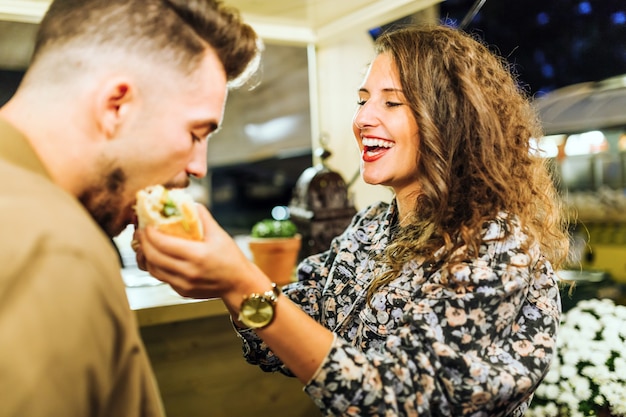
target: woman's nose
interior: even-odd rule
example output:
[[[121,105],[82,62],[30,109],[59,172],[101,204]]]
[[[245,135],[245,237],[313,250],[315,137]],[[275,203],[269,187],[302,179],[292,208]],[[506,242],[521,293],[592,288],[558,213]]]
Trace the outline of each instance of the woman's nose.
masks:
[[[374,111],[373,112],[373,107],[368,105],[368,102],[359,107],[355,113],[353,120],[353,123],[356,128],[361,129],[366,127],[375,125],[377,122],[377,118]]]

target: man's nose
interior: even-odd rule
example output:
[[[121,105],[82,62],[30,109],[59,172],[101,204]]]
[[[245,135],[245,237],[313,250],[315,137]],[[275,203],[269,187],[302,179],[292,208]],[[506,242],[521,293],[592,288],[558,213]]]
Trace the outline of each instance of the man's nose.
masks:
[[[193,154],[191,159],[187,166],[186,171],[188,175],[193,176],[197,178],[202,178],[206,176],[208,167],[207,164],[207,142],[209,141],[203,140],[205,141],[198,142],[194,148]]]

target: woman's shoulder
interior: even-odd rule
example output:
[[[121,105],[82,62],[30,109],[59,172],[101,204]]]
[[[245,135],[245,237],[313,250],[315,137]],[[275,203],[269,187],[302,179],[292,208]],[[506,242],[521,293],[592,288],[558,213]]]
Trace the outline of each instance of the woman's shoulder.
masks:
[[[517,216],[505,213],[499,213],[498,215],[483,223],[482,238],[480,253],[481,258],[487,257],[492,259],[493,263],[499,261],[503,264],[508,265],[512,263],[516,265],[531,267],[531,269],[537,269],[539,261],[548,262],[543,257],[538,242],[532,241],[519,218]]]
[[[525,235],[522,226],[517,216],[504,212],[499,212],[491,218],[484,220],[482,228],[482,236],[484,241],[499,241],[506,239],[525,240]]]

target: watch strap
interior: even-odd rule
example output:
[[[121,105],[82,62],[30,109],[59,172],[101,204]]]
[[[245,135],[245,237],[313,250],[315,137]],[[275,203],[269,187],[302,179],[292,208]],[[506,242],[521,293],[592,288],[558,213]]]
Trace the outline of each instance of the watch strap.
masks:
[[[275,304],[278,298],[281,293],[280,289],[277,285],[276,283],[272,283],[272,288],[261,295],[264,297],[273,304]]]
[[[271,289],[263,293],[254,293],[244,296],[243,302],[249,299],[256,298],[261,298],[274,304],[275,304],[281,292],[276,283],[272,283]]]

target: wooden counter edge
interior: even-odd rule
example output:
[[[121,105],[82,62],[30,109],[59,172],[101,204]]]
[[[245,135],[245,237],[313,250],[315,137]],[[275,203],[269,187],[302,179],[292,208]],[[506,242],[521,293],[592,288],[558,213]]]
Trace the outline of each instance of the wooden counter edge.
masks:
[[[164,284],[158,286],[136,287],[127,287],[126,291],[131,309],[135,312],[137,320],[138,326],[142,327],[215,316],[220,316],[227,315],[228,311],[220,299],[214,299],[200,300],[188,299],[178,295],[168,286]]]

